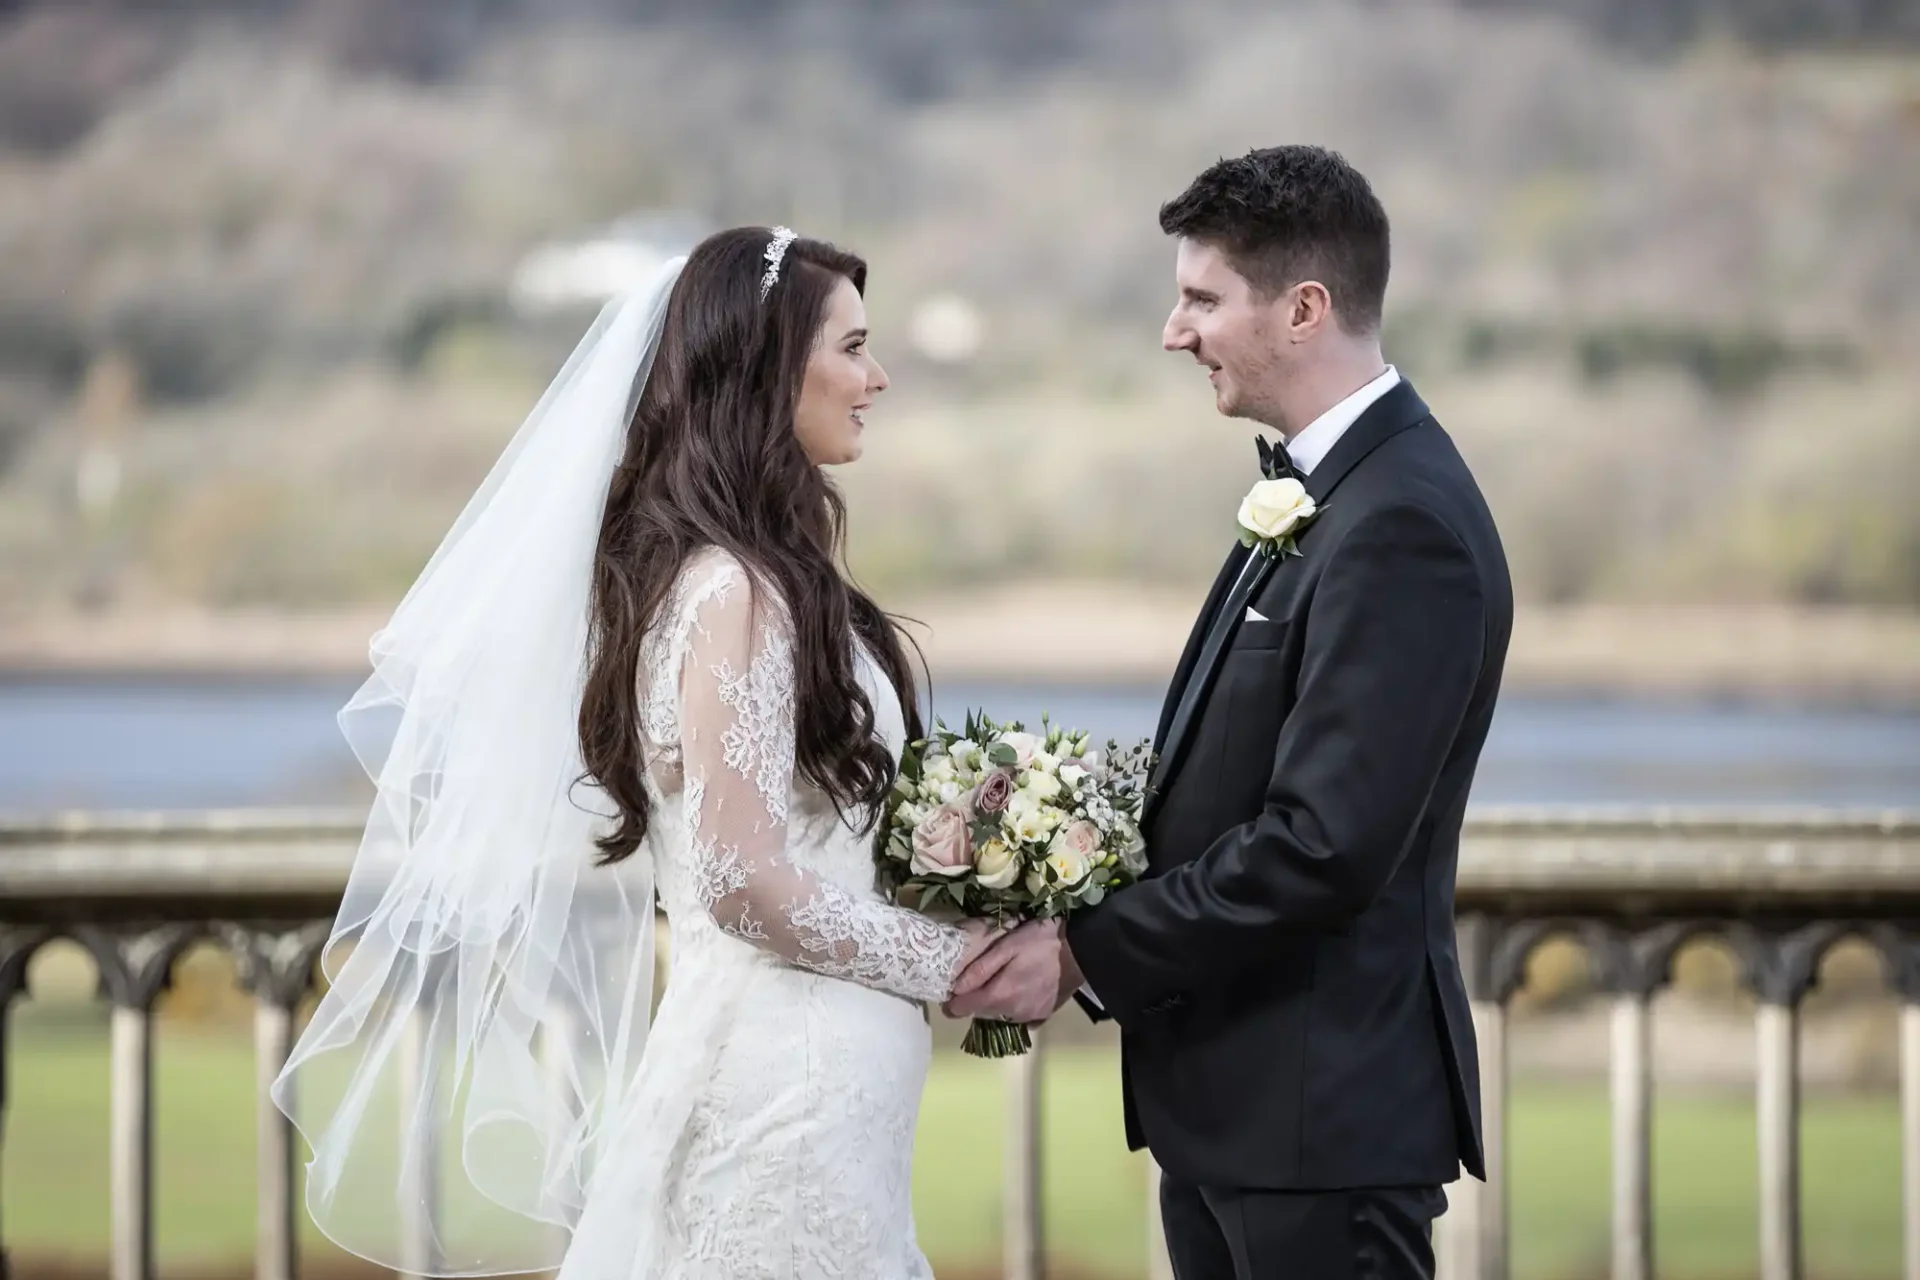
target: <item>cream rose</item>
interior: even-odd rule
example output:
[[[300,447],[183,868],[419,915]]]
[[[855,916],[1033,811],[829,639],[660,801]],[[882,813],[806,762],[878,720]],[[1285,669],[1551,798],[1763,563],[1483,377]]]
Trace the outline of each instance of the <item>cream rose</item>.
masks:
[[[971,839],[965,814],[959,807],[943,803],[914,830],[911,868],[916,874],[946,877],[962,876],[970,869],[973,861]]]
[[[991,890],[1002,890],[1011,886],[1018,877],[1020,866],[1016,851],[1001,839],[988,840],[977,852],[974,861],[974,871],[981,886]]]
[[[1089,821],[1081,820],[1073,823],[1060,832],[1050,847],[1049,855],[1064,850],[1073,853],[1089,865],[1100,855],[1101,834],[1096,825]]]
[[[1035,770],[1030,770],[1021,776],[1019,785],[1021,790],[1042,801],[1056,799],[1063,789],[1060,780],[1055,776]]]
[[[1261,540],[1276,540],[1287,537],[1316,514],[1317,506],[1298,479],[1288,478],[1263,480],[1255,484],[1243,500],[1237,518],[1240,526]]]

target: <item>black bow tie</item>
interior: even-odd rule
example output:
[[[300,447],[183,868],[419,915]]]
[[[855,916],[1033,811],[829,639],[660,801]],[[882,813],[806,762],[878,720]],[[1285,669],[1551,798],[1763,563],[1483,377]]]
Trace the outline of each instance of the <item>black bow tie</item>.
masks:
[[[1270,443],[1263,437],[1256,436],[1255,440],[1260,460],[1262,475],[1268,479],[1293,478],[1304,483],[1305,477],[1294,464],[1283,440]]]

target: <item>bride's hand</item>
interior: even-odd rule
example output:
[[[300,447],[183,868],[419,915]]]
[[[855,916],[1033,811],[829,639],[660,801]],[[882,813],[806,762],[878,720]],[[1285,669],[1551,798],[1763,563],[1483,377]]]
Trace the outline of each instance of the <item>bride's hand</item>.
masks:
[[[1004,927],[991,921],[978,919],[968,919],[961,922],[958,926],[966,937],[966,945],[954,974],[956,980],[1007,931]]]

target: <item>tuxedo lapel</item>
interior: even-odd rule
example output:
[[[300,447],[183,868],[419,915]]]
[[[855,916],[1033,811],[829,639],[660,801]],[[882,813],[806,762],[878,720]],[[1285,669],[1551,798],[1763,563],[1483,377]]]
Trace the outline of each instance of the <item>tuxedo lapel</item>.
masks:
[[[1198,710],[1207,698],[1229,642],[1243,620],[1248,601],[1261,590],[1281,560],[1278,556],[1257,555],[1238,579],[1206,628],[1206,639],[1181,690],[1179,699],[1162,739],[1160,755],[1149,784],[1148,813],[1157,807],[1157,800],[1181,762]]]
[[[1246,605],[1264,586],[1282,560],[1238,548],[1223,568],[1185,650],[1165,704],[1155,742],[1159,758],[1149,784],[1146,815],[1150,818],[1180,765],[1195,722],[1208,697],[1226,650],[1244,617]],[[1325,504],[1336,487],[1359,462],[1392,437],[1428,418],[1431,412],[1409,382],[1400,382],[1368,407],[1305,479],[1305,487],[1317,504]],[[1256,560],[1250,571],[1242,573],[1250,556]]]
[[[1249,548],[1237,543],[1226,559],[1210,590],[1191,630],[1164,700],[1154,739],[1154,749],[1158,753],[1164,744],[1177,707],[1222,602],[1238,579],[1251,553]]]

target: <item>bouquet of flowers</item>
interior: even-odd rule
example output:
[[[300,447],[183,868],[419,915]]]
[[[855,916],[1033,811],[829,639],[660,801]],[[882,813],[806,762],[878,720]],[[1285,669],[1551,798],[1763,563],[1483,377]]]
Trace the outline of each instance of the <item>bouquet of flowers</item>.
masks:
[[[1146,865],[1140,824],[1152,754],[1150,742],[1123,750],[1113,741],[1094,749],[1088,735],[1043,724],[1040,734],[970,713],[960,733],[937,722],[932,737],[908,745],[878,844],[881,884],[896,900],[932,914],[988,919],[1003,925],[1064,915],[1138,879]],[[976,1018],[962,1046],[973,1056],[1000,1057],[1026,1053],[1032,1042],[1025,1026]]]

